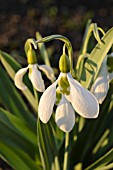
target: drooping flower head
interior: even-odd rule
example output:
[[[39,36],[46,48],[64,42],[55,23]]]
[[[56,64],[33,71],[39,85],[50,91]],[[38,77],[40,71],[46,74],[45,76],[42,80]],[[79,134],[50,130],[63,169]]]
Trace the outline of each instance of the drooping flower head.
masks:
[[[55,102],[58,104],[55,115],[55,120],[59,128],[65,132],[67,132],[71,131],[75,123],[75,114],[74,110],[80,115],[85,118],[96,118],[98,115],[99,111],[99,107],[98,102],[94,95],[84,88],[81,85],[78,81],[73,78],[70,72],[69,61],[67,55],[63,54],[60,59],[59,66],[61,72],[58,78],[53,84],[48,87],[42,95],[40,99],[38,111],[39,117],[43,123],[47,123],[52,115],[53,109]]]
[[[37,59],[36,54],[31,45],[31,43],[33,44],[36,49],[36,46],[34,42],[32,41],[34,40],[30,41],[32,39],[29,39],[26,41],[25,48],[26,46],[25,51],[27,56],[28,66],[25,68],[20,69],[15,75],[14,81],[16,86],[21,90],[23,90],[27,89],[27,87],[24,83],[23,81],[23,77],[27,71],[29,71],[28,76],[29,74],[29,78],[32,83],[33,87],[38,91],[43,92],[45,89],[44,81],[43,80],[41,74],[39,70],[42,70],[51,81],[54,81],[55,80],[54,73],[51,67],[49,67],[46,65],[38,65],[37,63]],[[29,40],[30,42],[28,45]]]

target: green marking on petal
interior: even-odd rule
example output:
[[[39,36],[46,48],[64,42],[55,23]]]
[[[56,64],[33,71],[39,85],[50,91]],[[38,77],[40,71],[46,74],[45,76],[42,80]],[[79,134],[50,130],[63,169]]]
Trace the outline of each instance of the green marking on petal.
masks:
[[[58,105],[62,97],[62,95],[59,88],[57,88],[56,93],[56,104]]]
[[[59,82],[58,83],[59,87],[60,85],[60,92],[62,92],[64,94],[69,95],[70,91],[69,90],[69,85],[70,87],[68,80],[66,76],[65,77],[61,77]]]
[[[33,73],[32,72],[32,68],[29,68],[29,74]]]

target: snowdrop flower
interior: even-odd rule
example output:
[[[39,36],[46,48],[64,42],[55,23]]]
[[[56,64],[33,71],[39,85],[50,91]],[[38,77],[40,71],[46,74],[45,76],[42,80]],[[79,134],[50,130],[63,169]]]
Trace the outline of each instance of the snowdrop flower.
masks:
[[[98,116],[99,110],[99,105],[97,100],[93,94],[81,86],[81,85],[78,81],[74,79],[69,71],[69,66],[66,60],[68,59],[62,55],[60,61],[63,61],[63,65],[61,63],[60,68],[60,70],[61,72],[58,78],[53,84],[48,87],[42,95],[40,99],[38,111],[39,116],[40,120],[44,123],[47,123],[49,120],[52,114],[53,108],[57,98],[59,102],[57,107],[55,116],[55,120],[59,128],[65,132],[70,132],[72,129],[75,123],[75,115],[74,110],[80,115],[85,118],[95,118]],[[58,88],[59,94],[58,96],[57,90]],[[65,69],[63,66],[66,66]]]
[[[54,81],[55,80],[54,73],[51,67],[49,67],[45,65],[38,65],[37,63],[35,51],[32,49],[31,48],[28,52],[27,56],[28,62],[28,66],[25,68],[20,69],[15,75],[14,81],[16,86],[21,90],[23,90],[27,89],[27,86],[24,84],[23,79],[24,76],[27,71],[29,71],[28,75],[30,80],[32,83],[32,84],[37,91],[43,92],[45,89],[44,81],[43,80],[41,74],[39,70],[42,70],[51,81]]]
[[[102,103],[106,97],[109,89],[109,83],[113,78],[113,73],[109,73],[108,71],[107,64],[107,57],[108,57],[107,55],[103,62],[97,78],[93,85],[92,84],[91,91],[93,94],[97,99],[100,105],[101,103],[102,105]],[[113,57],[113,53],[112,52],[110,56]]]

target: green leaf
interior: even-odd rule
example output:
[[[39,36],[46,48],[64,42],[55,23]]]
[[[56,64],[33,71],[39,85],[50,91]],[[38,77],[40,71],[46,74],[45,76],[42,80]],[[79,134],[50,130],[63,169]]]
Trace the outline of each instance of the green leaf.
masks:
[[[1,141],[0,142],[0,153],[8,162],[14,169],[18,170],[22,169],[20,170],[32,170],[30,169],[37,170],[42,170],[41,166],[37,164],[28,156],[28,154],[16,147],[12,147],[7,145]]]
[[[4,144],[8,147],[12,148],[13,151],[15,151],[15,149],[21,150],[21,151],[26,153],[29,157],[37,163],[37,165],[40,165],[41,163],[39,153],[37,146],[33,144],[33,141],[32,143],[29,141],[16,129],[14,127],[12,128],[8,121],[5,123],[4,124],[3,119],[0,123],[0,142],[4,142],[2,143]],[[2,151],[2,155],[4,155],[5,150],[2,150],[3,148],[0,147],[0,154],[1,152]],[[8,122],[8,125],[5,124]],[[8,155],[9,157],[11,156],[9,155]],[[17,153],[18,155],[18,152]]]
[[[5,109],[0,108],[0,122],[2,122],[2,123],[13,131],[20,135],[21,135],[30,142],[34,145],[37,146],[37,142],[36,129],[35,129],[28,124],[28,123],[13,115],[9,112],[4,110]]]
[[[49,59],[48,54],[45,47],[44,43],[38,43],[38,47],[40,51],[42,57],[44,61],[47,66],[51,66]],[[37,40],[42,39],[42,37],[40,33],[38,32],[36,32],[36,38]]]
[[[95,80],[96,77],[100,69],[102,63],[107,54],[113,43],[113,28],[111,28],[105,35],[101,40],[103,42],[100,44],[98,43],[95,47],[86,61],[85,65],[84,66],[81,78],[81,82],[84,87],[89,88],[93,80]]]
[[[33,158],[36,151],[36,147],[30,142],[26,139],[20,134],[19,133],[18,131],[13,130],[9,127],[4,124],[5,123],[0,122],[0,141],[6,144],[6,145],[10,145],[12,147],[16,147],[22,150],[32,157]],[[0,150],[2,149],[1,147]]]
[[[89,40],[89,39],[91,36],[92,28],[91,24],[91,20],[89,19],[86,26],[85,31],[83,38],[81,47],[80,52],[80,54],[77,61],[76,68],[75,67],[76,71],[76,72],[78,79],[79,80],[81,76],[84,64],[84,60],[87,56],[88,58],[87,48]]]
[[[15,70],[16,71],[21,68],[20,64],[17,62],[15,61],[17,60],[15,60],[8,54],[2,51],[0,51],[0,59],[5,68],[12,79],[14,79],[15,74]]]
[[[111,163],[105,166],[100,168],[96,168],[96,170],[108,170],[113,169],[113,163]]]
[[[86,170],[90,170],[95,169],[101,167],[103,167],[112,161],[113,161],[113,149],[112,149],[109,151],[103,156],[95,162],[85,169]]]

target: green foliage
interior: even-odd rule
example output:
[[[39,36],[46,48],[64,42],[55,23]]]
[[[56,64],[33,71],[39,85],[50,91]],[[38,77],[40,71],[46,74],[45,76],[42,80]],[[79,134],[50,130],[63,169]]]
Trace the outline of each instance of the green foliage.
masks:
[[[87,89],[91,84],[93,80],[93,83],[96,78],[96,76],[97,76],[100,69],[102,63],[107,54],[111,47],[113,43],[113,28],[112,28],[104,35],[106,36],[103,36],[101,40],[102,41],[101,45],[99,42],[92,51],[85,64],[84,63],[83,73],[81,77],[81,81],[82,85],[86,87]]]
[[[109,91],[107,96],[103,103],[100,107],[100,113],[98,119],[88,120],[76,115],[76,121],[75,126],[68,136],[63,133],[56,125],[54,121],[54,113],[48,124],[43,124],[39,119],[37,114],[38,108],[38,103],[36,100],[40,101],[40,93],[36,92],[31,85],[29,79],[25,76],[24,82],[29,89],[20,92],[15,86],[13,81],[16,71],[21,68],[20,64],[16,61],[8,54],[0,50],[0,62],[1,60],[0,69],[0,155],[2,159],[3,159],[16,170],[58,170],[63,169],[63,167],[67,166],[65,170],[83,170],[81,169],[90,170],[94,169],[98,170],[111,169],[113,168],[113,112],[112,114],[113,106],[113,86],[111,83],[110,86]],[[90,88],[97,77],[103,61],[110,49],[113,43],[113,29],[112,27],[101,39],[97,30],[97,25],[94,25],[94,30],[90,25],[91,23],[88,24],[85,34],[85,37],[90,36],[88,32],[90,26],[90,33],[93,31],[96,38],[98,42],[89,55],[87,52],[87,46],[85,42],[85,53],[83,54],[84,45],[83,45],[80,56],[76,65],[76,69],[73,68],[72,55],[72,47],[68,39],[64,37],[59,35],[55,35],[47,37],[43,39],[39,33],[36,34],[37,38],[38,48],[46,65],[50,66],[48,55],[45,47],[44,42],[47,42],[51,40],[58,39],[64,42],[67,48],[70,62],[71,66],[71,72],[79,79],[81,83],[85,88],[90,89]],[[26,43],[25,50],[27,54],[29,47],[29,42],[35,46],[36,45],[34,40],[30,41]],[[112,58],[109,57],[108,64],[112,70],[111,61],[112,63]],[[66,160],[68,160],[68,165],[66,164]],[[66,144],[63,143],[66,139]],[[87,58],[84,57],[86,54]]]

